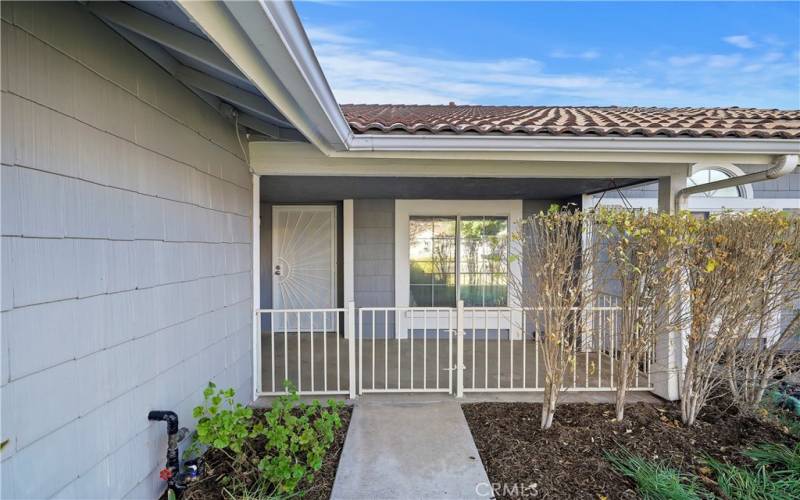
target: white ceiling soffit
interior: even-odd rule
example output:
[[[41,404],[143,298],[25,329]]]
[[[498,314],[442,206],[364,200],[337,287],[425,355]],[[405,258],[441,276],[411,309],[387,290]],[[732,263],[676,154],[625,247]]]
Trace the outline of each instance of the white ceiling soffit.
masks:
[[[576,137],[529,137],[363,134],[353,134],[335,99],[291,1],[250,1],[196,2],[189,0],[176,0],[183,9],[206,34],[228,57],[318,149],[328,156],[349,156],[354,153],[364,157],[398,156],[408,151],[416,157],[440,155],[445,152],[484,152],[494,154],[499,158],[513,152],[538,152],[657,153],[730,154],[734,155],[755,154],[777,155],[800,153],[800,140],[737,138],[714,139],[710,138]]]
[[[192,22],[174,3],[166,1],[153,2],[133,2],[129,4],[118,2],[90,2],[85,5],[89,10],[215,109],[231,119],[235,109],[240,124],[259,134],[275,139],[300,141],[305,140],[287,119],[250,82],[238,69]]]

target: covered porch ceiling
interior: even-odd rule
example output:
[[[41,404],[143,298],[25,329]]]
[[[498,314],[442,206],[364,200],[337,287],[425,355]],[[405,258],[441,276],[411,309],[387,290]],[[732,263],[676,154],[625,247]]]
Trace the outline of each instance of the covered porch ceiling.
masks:
[[[262,202],[277,203],[301,203],[326,202],[347,199],[532,199],[563,200],[607,190],[653,181],[655,178],[626,178],[610,179],[588,178],[556,178],[424,177],[362,176],[278,176],[260,176],[260,196]]]

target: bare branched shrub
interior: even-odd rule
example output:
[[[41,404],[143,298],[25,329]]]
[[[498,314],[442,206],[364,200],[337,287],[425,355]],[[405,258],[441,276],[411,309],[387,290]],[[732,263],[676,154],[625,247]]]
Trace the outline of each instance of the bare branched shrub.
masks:
[[[570,368],[575,369],[577,339],[586,337],[589,321],[586,315],[581,314],[582,306],[594,303],[595,291],[600,287],[592,287],[592,270],[597,261],[598,245],[591,241],[584,241],[582,232],[591,215],[581,212],[553,207],[547,213],[542,212],[523,221],[514,236],[514,243],[519,247],[516,255],[521,256],[523,275],[527,278],[512,278],[512,290],[516,295],[520,304],[534,320],[542,354],[541,360],[544,370],[544,395],[541,419],[541,429],[549,429],[552,424],[557,402],[563,387],[565,375]]]
[[[597,215],[596,232],[604,241],[610,265],[610,278],[618,283],[621,315],[614,356],[615,369],[613,373],[613,381],[616,391],[616,419],[623,420],[626,394],[637,376],[640,365],[653,350],[657,337],[667,335],[676,325],[672,313],[679,294],[672,293],[680,274],[675,248],[682,238],[681,227],[676,218],[664,213],[610,209],[601,209]]]
[[[781,327],[781,314],[788,312],[800,298],[800,219],[778,212],[759,210],[751,213],[733,237],[739,236],[746,239],[755,257],[752,261],[742,264],[752,269],[745,273],[751,278],[750,293],[754,300],[748,302],[752,306],[751,317],[747,324],[736,330],[738,342],[731,347],[726,359],[726,368],[729,386],[734,402],[743,413],[751,413],[757,410],[766,391],[775,382],[775,377],[797,370],[800,354],[797,350],[799,346],[790,344],[800,333],[800,317],[797,312],[787,326]],[[748,325],[754,325],[754,329],[747,329]]]
[[[681,388],[682,421],[688,425],[693,425],[699,412],[716,390],[726,379],[726,371],[720,367],[724,359],[741,345],[741,332],[753,332],[758,322],[756,311],[762,298],[757,292],[763,279],[763,246],[754,245],[752,235],[762,232],[761,219],[748,212],[720,214],[705,221],[695,220],[690,214],[684,213],[678,216],[686,232],[688,243],[681,253],[686,272],[687,298],[691,316],[686,344],[686,360]]]

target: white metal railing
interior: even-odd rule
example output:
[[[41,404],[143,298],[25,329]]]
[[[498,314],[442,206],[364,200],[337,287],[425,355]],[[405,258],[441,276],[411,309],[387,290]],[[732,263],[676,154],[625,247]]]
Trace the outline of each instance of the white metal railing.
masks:
[[[464,392],[534,392],[543,390],[544,367],[542,359],[543,310],[524,308],[465,308],[463,326],[464,350]],[[572,330],[577,337],[570,342],[573,360],[567,368],[562,389],[569,391],[608,391],[614,389],[614,369],[619,354],[617,349],[621,316],[621,308],[617,306],[593,306],[572,309],[574,317]],[[652,390],[650,371],[653,353],[652,348],[637,362],[640,367],[634,377],[630,390]],[[578,323],[580,315],[588,315],[585,319],[586,331],[581,332]]]
[[[354,381],[355,363],[352,321],[354,310],[351,303],[350,308],[298,309],[256,309],[257,335],[257,351],[261,356],[256,356],[257,394],[262,397],[287,393],[286,380],[295,388],[300,395],[329,395],[344,394],[354,397]]]
[[[289,380],[300,394],[346,394],[350,396],[374,392],[448,392],[460,397],[465,392],[534,392],[543,390],[544,368],[541,358],[542,310],[510,307],[465,308],[461,302],[457,308],[380,307],[356,309],[351,302],[347,309],[256,310],[258,326],[257,386],[259,395],[284,394],[283,380]],[[574,360],[567,369],[563,389],[569,391],[606,391],[614,389],[614,371],[617,360],[622,309],[613,298],[602,298],[597,306],[574,308],[575,323],[572,330],[577,337],[571,342]],[[639,367],[630,390],[651,390],[651,368],[654,354],[651,348],[637,363]],[[578,329],[579,316],[587,327]]]

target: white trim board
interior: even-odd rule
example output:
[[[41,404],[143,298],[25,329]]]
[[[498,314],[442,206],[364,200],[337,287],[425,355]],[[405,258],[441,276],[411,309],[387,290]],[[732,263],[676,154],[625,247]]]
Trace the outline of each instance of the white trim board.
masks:
[[[258,394],[261,390],[262,378],[261,366],[262,362],[261,355],[261,317],[257,312],[261,307],[261,296],[260,251],[261,235],[260,226],[261,222],[260,211],[260,176],[253,174],[251,178],[252,184],[252,210],[251,215],[252,231],[251,236],[252,264],[251,271],[253,306],[253,311],[251,316],[252,326],[252,342],[253,358],[252,391],[251,396],[253,401],[257,400]]]
[[[355,301],[354,282],[354,204],[352,199],[345,199],[343,203],[342,215],[343,229],[342,237],[343,241],[342,249],[343,257],[342,269],[343,275],[342,279],[343,289],[343,302],[342,307],[348,307],[348,304]],[[345,328],[347,337],[349,339],[350,330]]]

